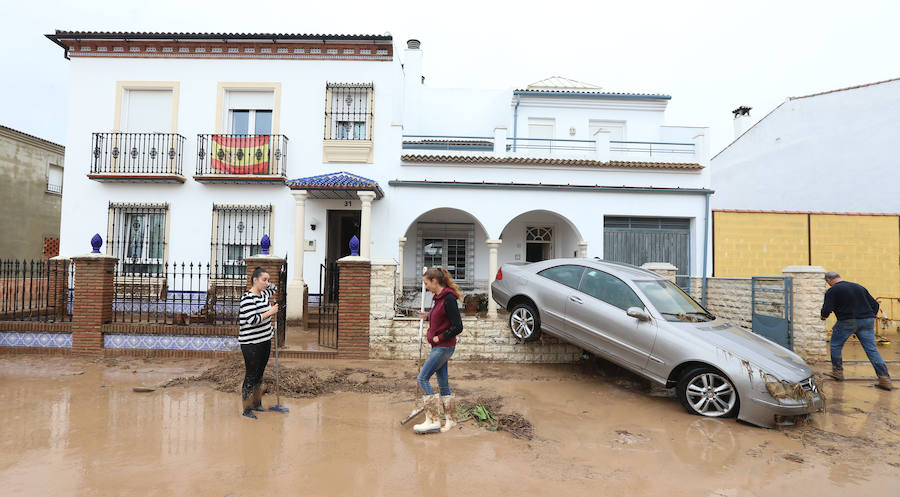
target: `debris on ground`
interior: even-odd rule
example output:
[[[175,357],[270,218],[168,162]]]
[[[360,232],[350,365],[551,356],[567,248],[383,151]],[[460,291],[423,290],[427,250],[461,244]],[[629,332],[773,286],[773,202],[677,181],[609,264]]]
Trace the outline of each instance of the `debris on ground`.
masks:
[[[804,458],[798,454],[794,453],[788,453],[783,456],[784,459],[801,464],[805,462]]]
[[[149,387],[140,386],[136,386],[131,389],[135,392],[142,393],[151,392],[155,391],[155,388]]]
[[[500,396],[488,397],[482,396],[470,401],[466,400],[459,401],[457,409],[457,419],[461,421],[468,419],[474,419],[477,424],[489,430],[496,430],[507,431],[516,438],[530,440],[534,439],[534,430],[531,422],[518,412],[506,413],[501,412],[502,400]]]
[[[287,397],[299,397],[308,398],[340,391],[345,392],[372,393],[390,393],[404,390],[407,385],[400,386],[394,379],[385,377],[384,373],[361,368],[322,369],[303,367],[287,367],[281,366],[279,373],[279,386],[280,394]],[[197,383],[211,383],[218,391],[239,393],[245,372],[245,366],[240,356],[228,356],[219,364],[207,369],[197,376],[176,378],[163,385],[167,387]],[[274,368],[267,368],[263,381],[269,392],[274,392]]]

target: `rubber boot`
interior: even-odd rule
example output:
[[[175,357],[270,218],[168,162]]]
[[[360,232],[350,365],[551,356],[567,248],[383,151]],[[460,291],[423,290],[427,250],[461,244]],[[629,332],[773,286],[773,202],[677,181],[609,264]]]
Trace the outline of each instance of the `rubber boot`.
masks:
[[[424,403],[425,419],[423,423],[414,426],[414,432],[418,434],[435,433],[440,432],[441,425],[440,422],[440,397],[438,393],[433,395],[425,395],[423,399]]]
[[[829,376],[836,381],[844,381],[844,375],[842,370],[833,370],[829,373],[825,373]]]
[[[261,401],[262,395],[267,391],[265,384],[260,384],[254,391],[252,395],[252,401],[251,410],[259,412],[265,412],[265,410],[261,405]]]
[[[455,397],[452,394],[447,396],[441,396],[442,405],[445,417],[445,423],[440,432],[444,433],[452,429],[456,424],[456,417],[457,409]]]
[[[892,390],[892,384],[890,376],[878,376],[878,382],[874,385],[878,388],[889,391]]]
[[[243,413],[242,414],[243,416],[254,419],[257,419],[257,416],[254,414],[252,409],[253,405],[253,396],[242,400]]]

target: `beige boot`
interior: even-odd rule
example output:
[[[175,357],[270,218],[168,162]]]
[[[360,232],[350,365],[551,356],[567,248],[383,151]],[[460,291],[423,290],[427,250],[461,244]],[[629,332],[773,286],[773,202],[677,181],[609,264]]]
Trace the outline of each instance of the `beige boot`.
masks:
[[[889,391],[892,390],[892,384],[890,376],[878,376],[878,382],[874,385],[878,388]]]
[[[452,429],[456,424],[456,415],[457,409],[455,397],[452,394],[448,396],[442,396],[441,399],[446,420],[444,425],[440,431],[444,433]]]
[[[844,377],[843,370],[833,370],[829,373],[825,373],[832,378],[837,381],[844,381]]]
[[[414,426],[414,432],[418,434],[435,433],[439,432],[441,427],[440,420],[440,397],[438,393],[433,395],[425,395],[423,399],[424,403],[425,419],[423,423]]]

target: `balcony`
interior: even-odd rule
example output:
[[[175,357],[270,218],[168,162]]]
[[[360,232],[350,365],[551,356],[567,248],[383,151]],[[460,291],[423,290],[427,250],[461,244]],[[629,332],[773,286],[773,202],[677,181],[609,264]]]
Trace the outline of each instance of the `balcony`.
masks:
[[[284,184],[286,177],[287,147],[289,139],[283,135],[206,134],[200,134],[197,141],[197,166],[194,180],[207,183],[258,184]]]
[[[182,155],[185,137],[178,134],[166,133],[92,133],[92,159],[90,171],[88,175],[90,179],[102,182],[137,182],[184,183],[185,179],[182,173]]]
[[[632,141],[610,140],[608,133],[600,133],[595,140],[572,139],[524,138],[507,137],[505,129],[499,128],[494,136],[410,135],[403,135],[403,158],[415,158],[414,162],[430,162],[433,158],[437,162],[454,162],[455,157],[464,162],[490,163],[495,160],[510,163],[551,163],[563,161],[585,161],[601,167],[604,163],[631,164],[660,164],[699,165],[704,163],[702,137],[691,141]]]

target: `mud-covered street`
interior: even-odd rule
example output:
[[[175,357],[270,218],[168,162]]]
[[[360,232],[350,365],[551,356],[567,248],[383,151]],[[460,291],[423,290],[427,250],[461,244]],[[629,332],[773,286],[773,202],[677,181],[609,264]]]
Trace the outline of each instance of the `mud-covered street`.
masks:
[[[411,411],[415,394],[414,363],[397,361],[282,361],[282,367],[304,372],[282,384],[294,392],[281,400],[290,413],[265,412],[255,421],[240,416],[238,396],[210,377],[196,379],[212,367],[221,367],[228,359],[92,359],[11,355],[0,359],[0,477],[3,495],[153,495],[180,496],[347,495],[661,495],[716,496],[773,495],[890,495],[900,484],[900,438],[897,393],[877,390],[867,381],[825,382],[828,412],[816,414],[808,425],[769,431],[729,420],[709,419],[688,415],[669,391],[650,387],[635,377],[595,360],[575,365],[451,364],[451,385],[461,400],[500,396],[504,413],[519,413],[533,424],[534,438],[526,441],[503,431],[489,431],[468,420],[446,434],[418,436],[398,422]],[[141,386],[156,389],[143,394],[132,390]],[[264,405],[274,404],[274,395],[266,395]],[[302,387],[313,381],[320,387]]]

